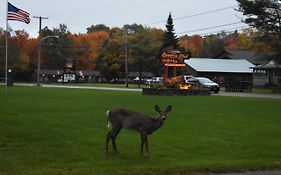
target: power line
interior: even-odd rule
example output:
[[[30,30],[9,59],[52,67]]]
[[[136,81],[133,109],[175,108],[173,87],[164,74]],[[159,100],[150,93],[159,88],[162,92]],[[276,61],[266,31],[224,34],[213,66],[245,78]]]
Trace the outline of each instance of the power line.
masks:
[[[194,14],[180,17],[174,18],[173,17],[174,22],[176,20],[180,20],[188,18],[190,18],[194,17],[208,14],[213,13],[214,13],[225,10],[236,7],[238,5],[232,5],[234,6],[230,6],[218,9],[207,11]],[[167,21],[165,20],[161,21],[159,21],[146,24],[144,25],[151,25],[161,23],[163,23]]]
[[[216,34],[223,32],[228,33],[232,33],[236,31],[241,31],[247,28],[249,26],[244,25],[242,26],[234,27],[226,29],[220,30],[215,31],[206,33],[198,33],[197,35],[205,36],[209,35]]]
[[[196,32],[200,31],[209,30],[210,29],[222,27],[229,26],[237,24],[240,24],[244,22],[234,22],[232,23],[231,23],[219,25],[209,27],[198,29],[188,31],[180,32],[176,33],[179,34],[184,34]]]
[[[104,11],[104,8],[96,8],[96,10],[90,9],[91,10],[75,11],[71,12],[59,13],[62,15],[57,16],[53,16],[53,18],[60,18],[68,16],[72,16],[75,15],[76,17],[79,16],[83,16],[93,14],[93,15],[98,14],[111,12],[123,10],[129,9],[137,7],[137,8],[141,6],[146,6],[151,4],[158,3],[163,1],[165,0],[154,0],[151,2],[143,2],[135,4],[135,2],[131,3],[123,3],[117,4],[111,7],[107,7]]]
[[[159,2],[161,0],[155,0],[151,2],[144,2],[140,4],[132,4],[124,3],[116,4],[116,6],[110,9],[103,11],[102,8],[96,9],[100,11],[94,12],[94,14],[103,13],[121,10],[123,9],[130,8],[137,6],[139,7],[141,4],[141,6],[148,5],[150,4]],[[174,21],[179,20],[196,17],[197,16],[205,15],[222,11],[236,7],[238,6],[236,5],[231,5],[233,6],[229,6],[217,9],[207,11],[194,14],[185,16],[178,17],[173,19]],[[176,33],[178,34],[189,33],[199,31],[216,28],[218,27],[222,27],[230,25],[239,24],[237,23],[229,23],[231,24],[226,24],[215,26],[199,29],[183,32]],[[80,16],[92,13],[90,12],[84,11],[81,13],[78,11],[74,12],[73,10],[73,12],[69,12],[68,15],[59,15],[62,17],[67,16],[72,13],[77,14]],[[166,21],[162,20],[164,21],[159,21],[151,23],[143,24],[146,25],[150,25],[167,22]],[[80,15],[78,14],[79,12],[80,14]],[[243,22],[238,22],[241,23]]]

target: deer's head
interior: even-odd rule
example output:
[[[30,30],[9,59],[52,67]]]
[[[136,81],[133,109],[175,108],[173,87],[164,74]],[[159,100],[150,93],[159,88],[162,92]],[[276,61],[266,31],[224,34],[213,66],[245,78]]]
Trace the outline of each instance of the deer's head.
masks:
[[[155,105],[155,111],[159,113],[160,114],[159,118],[163,121],[166,119],[167,115],[167,113],[171,111],[172,110],[172,106],[170,105],[164,110],[162,111],[158,105]]]

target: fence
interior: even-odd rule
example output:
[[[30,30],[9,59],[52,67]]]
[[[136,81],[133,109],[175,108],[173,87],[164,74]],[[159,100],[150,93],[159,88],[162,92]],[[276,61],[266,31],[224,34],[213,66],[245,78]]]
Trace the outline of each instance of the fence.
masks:
[[[227,81],[225,85],[225,91],[228,92],[252,92],[252,82],[248,81]]]

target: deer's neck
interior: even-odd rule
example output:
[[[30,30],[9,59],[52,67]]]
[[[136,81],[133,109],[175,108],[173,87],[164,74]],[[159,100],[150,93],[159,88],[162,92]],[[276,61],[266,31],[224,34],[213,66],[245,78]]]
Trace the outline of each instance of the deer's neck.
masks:
[[[150,134],[161,127],[163,124],[163,122],[160,117],[158,118],[152,120],[154,120],[153,124],[150,129],[148,133],[149,134]]]

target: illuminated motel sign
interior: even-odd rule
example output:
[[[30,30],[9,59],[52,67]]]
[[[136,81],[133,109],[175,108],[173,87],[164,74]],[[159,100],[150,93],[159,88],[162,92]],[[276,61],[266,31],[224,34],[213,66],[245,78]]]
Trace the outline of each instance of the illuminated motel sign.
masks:
[[[167,67],[184,67],[185,65],[184,61],[185,59],[189,59],[189,53],[184,53],[180,51],[174,50],[172,51],[166,51],[162,52],[161,56],[161,60],[163,64]]]
[[[161,55],[161,61],[165,66],[165,74],[163,75],[164,81],[163,79],[164,84],[169,84],[169,78],[171,78],[171,74],[173,74],[172,78],[173,77],[177,77],[177,68],[180,67],[183,69],[186,65],[184,62],[185,59],[189,59],[191,55],[191,53],[189,52],[182,52],[178,50],[173,50],[169,51],[163,51]],[[170,71],[174,70],[173,71],[173,72]],[[183,73],[183,71],[181,72]]]

